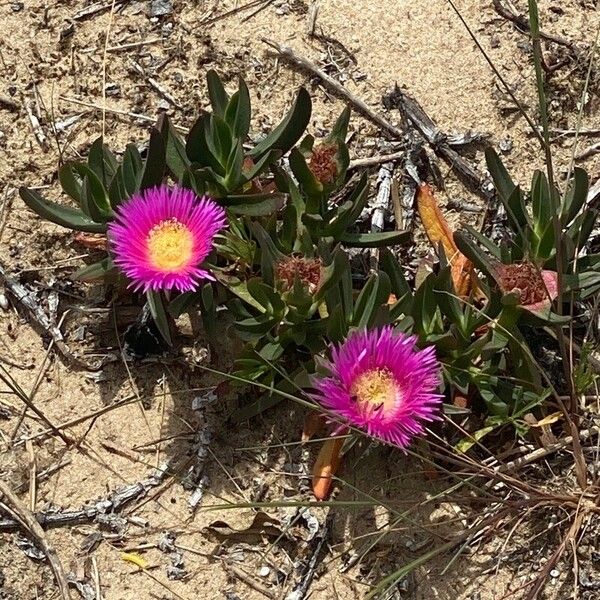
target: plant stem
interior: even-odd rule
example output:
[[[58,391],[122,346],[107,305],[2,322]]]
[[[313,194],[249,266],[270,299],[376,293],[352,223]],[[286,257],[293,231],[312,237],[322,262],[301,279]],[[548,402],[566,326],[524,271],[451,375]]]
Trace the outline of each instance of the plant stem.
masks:
[[[562,313],[564,265],[562,237],[562,230],[559,213],[561,200],[555,185],[549,130],[547,100],[544,83],[544,72],[542,66],[542,54],[538,7],[537,0],[529,0],[529,19],[538,96],[540,117],[544,142],[545,159],[552,206],[552,220],[554,232],[557,269],[557,284],[558,292],[556,300],[556,310],[558,314]],[[577,400],[570,359],[565,336],[561,326],[557,324],[556,331],[562,360],[565,379],[567,383],[570,401],[569,406],[569,414],[565,415],[573,440],[573,446],[578,482],[583,489],[587,484],[587,472],[585,466],[585,460],[578,436]]]

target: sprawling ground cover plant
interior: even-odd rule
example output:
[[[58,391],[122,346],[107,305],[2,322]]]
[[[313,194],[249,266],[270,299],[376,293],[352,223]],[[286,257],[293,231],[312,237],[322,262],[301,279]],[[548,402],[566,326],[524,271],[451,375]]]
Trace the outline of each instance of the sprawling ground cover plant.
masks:
[[[350,111],[345,108],[328,135],[318,141],[306,133],[311,113],[310,95],[301,88],[283,121],[261,140],[250,135],[251,111],[249,90],[242,79],[231,97],[214,71],[207,74],[210,105],[183,139],[163,115],[143,150],[132,144],[117,158],[99,138],[91,146],[86,163],[66,163],[59,170],[60,185],[78,208],[50,202],[31,189],[21,188],[21,198],[43,218],[78,231],[107,236],[107,256],[74,274],[83,281],[102,278],[119,292],[127,286],[147,296],[148,306],[165,341],[176,344],[176,318],[185,311],[200,313],[209,336],[217,336],[229,326],[243,344],[230,379],[255,386],[263,395],[238,410],[233,419],[246,420],[284,398],[294,398],[313,408],[318,416],[304,422],[304,440],[323,430],[327,437],[314,464],[313,489],[316,499],[327,500],[345,448],[356,442],[381,441],[410,454],[417,445],[420,459],[455,481],[448,490],[475,489],[481,496],[468,496],[467,503],[483,500],[487,508],[469,531],[436,547],[384,579],[369,596],[382,592],[428,559],[497,526],[511,509],[520,513],[555,506],[576,511],[571,529],[547,564],[548,569],[576,534],[586,511],[597,511],[586,492],[587,471],[579,440],[577,395],[589,389],[595,380],[585,362],[588,348],[583,344],[580,359],[567,335],[582,323],[586,300],[600,290],[599,258],[588,244],[597,222],[597,210],[588,200],[589,180],[584,170],[570,166],[565,180],[556,182],[550,157],[535,0],[529,0],[543,134],[533,127],[546,153],[546,172],[535,171],[529,191],[520,189],[491,147],[486,150],[487,167],[506,217],[501,240],[468,226],[454,233],[445,220],[430,186],[422,182],[414,201],[438,260],[425,276],[409,277],[396,249],[411,238],[405,231],[370,232],[359,218],[369,203],[368,174],[349,176],[349,155],[346,142]],[[564,421],[582,494],[548,492],[503,475],[502,467],[480,460],[516,437],[529,435],[531,426],[559,425]],[[354,247],[376,249],[370,270],[358,269],[348,250]],[[563,372],[545,369],[540,360],[540,345],[548,345]],[[490,484],[501,480],[509,492],[502,498]],[[390,531],[417,505],[395,515]]]
[[[461,437],[451,430],[443,433],[459,452],[465,452],[486,435],[509,424],[518,435],[525,435],[529,426],[525,416],[536,411],[543,418],[545,400],[567,382],[550,382],[537,363],[534,330],[557,332],[574,317],[562,301],[586,298],[600,287],[597,255],[582,255],[597,220],[597,211],[586,205],[588,178],[583,169],[574,169],[562,196],[553,180],[536,171],[528,194],[513,182],[497,154],[490,147],[485,154],[495,190],[507,214],[506,238],[499,245],[471,226],[454,234],[446,223],[428,184],[421,184],[415,200],[428,235],[439,257],[433,271],[417,282],[408,279],[394,249],[411,237],[404,231],[367,232],[358,219],[369,204],[368,174],[348,177],[349,154],[346,142],[350,111],[347,107],[322,141],[305,134],[311,112],[310,95],[301,87],[287,115],[268,135],[257,141],[250,134],[251,112],[249,89],[241,78],[231,97],[214,71],[206,77],[212,111],[203,113],[183,139],[163,114],[143,151],[131,143],[118,159],[99,138],[91,146],[86,163],[65,163],[58,172],[61,186],[78,208],[50,202],[33,190],[21,188],[21,199],[43,218],[74,230],[107,235],[107,257],[74,274],[82,280],[98,279],[144,292],[160,333],[172,345],[176,318],[185,311],[199,311],[209,335],[218,335],[219,313],[225,312],[244,348],[236,359],[235,379],[258,385],[265,394],[238,412],[237,419],[247,419],[299,390],[325,412],[332,432],[359,431],[402,448],[426,433],[426,424],[439,418],[442,408],[449,414],[474,414],[477,427]],[[319,481],[319,471],[331,478],[333,463],[338,465],[341,443],[323,446],[328,458],[317,460],[317,497],[326,497],[330,486]],[[352,270],[348,248],[377,248],[377,266],[369,272]]]

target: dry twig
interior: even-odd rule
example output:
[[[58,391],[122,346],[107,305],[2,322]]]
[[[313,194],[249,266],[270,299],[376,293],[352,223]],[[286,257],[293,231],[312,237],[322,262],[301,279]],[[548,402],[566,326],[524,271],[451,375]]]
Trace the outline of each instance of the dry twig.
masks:
[[[511,9],[504,5],[503,0],[493,0],[493,4],[494,8],[499,15],[517,25],[517,29],[524,33],[530,33],[530,27],[528,18],[526,16],[517,14]],[[578,56],[580,55],[580,51],[574,42],[562,37],[542,31],[540,31],[539,34],[541,38],[566,47],[573,52],[574,55]]]
[[[293,49],[286,47],[266,38],[261,40],[275,50],[279,56],[288,62],[318,77],[325,86],[327,88],[338,96],[350,103],[354,108],[394,138],[399,139],[403,138],[403,131],[389,122],[380,115],[376,113],[362,100],[355,96],[334,79],[328,75],[311,61],[295,53]]]
[[[4,496],[8,504],[6,507],[19,527],[24,530],[32,536],[46,556],[54,573],[63,600],[71,600],[68,585],[62,565],[53,547],[48,541],[42,528],[34,516],[6,484],[6,483],[0,480],[0,494]]]

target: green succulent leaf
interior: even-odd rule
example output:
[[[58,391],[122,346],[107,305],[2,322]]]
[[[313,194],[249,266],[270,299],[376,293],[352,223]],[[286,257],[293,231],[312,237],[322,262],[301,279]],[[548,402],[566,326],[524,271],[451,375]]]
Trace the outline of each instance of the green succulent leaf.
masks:
[[[465,228],[466,230],[476,241],[487,249],[493,257],[501,261],[502,256],[500,248],[486,236],[482,234],[476,229],[466,223]]]
[[[337,140],[340,142],[344,143],[346,139],[349,122],[351,114],[351,108],[348,104],[337,119],[332,129],[331,133],[327,136],[327,140]]]
[[[343,276],[349,268],[349,261],[346,253],[339,248],[334,252],[332,262],[326,266],[322,268],[318,291],[314,295],[314,301],[317,303],[321,302],[328,292],[336,286],[337,286]]]
[[[552,219],[552,199],[550,195],[550,190],[546,176],[543,172],[536,170],[533,176],[531,192],[531,197],[533,214],[534,230],[539,237],[542,238],[542,233],[546,228]]]
[[[442,312],[449,320],[453,324],[465,335],[464,318],[462,305],[456,293],[451,274],[451,268],[448,266],[440,271],[434,285],[434,291],[436,295],[437,304]]]
[[[107,221],[112,214],[107,192],[95,174],[90,170],[84,177],[82,187],[82,209],[96,222],[100,222]]]
[[[228,95],[216,71],[210,69],[207,74],[207,84],[210,101],[213,111],[218,116],[223,117],[225,113],[229,99]]]
[[[327,328],[326,330],[327,336],[331,342],[340,343],[346,339],[348,332],[348,324],[346,320],[343,307],[341,304],[336,304],[333,308],[327,320]]]
[[[352,191],[348,199],[339,209],[334,217],[327,226],[325,234],[337,238],[346,231],[346,229],[354,224],[367,204],[369,188],[367,172],[364,172],[355,188]]]
[[[387,232],[365,233],[356,233],[346,232],[339,238],[342,243],[348,246],[355,247],[369,248],[390,246],[403,244],[410,240],[411,236],[410,231],[391,231]]]
[[[309,122],[312,109],[312,104],[310,95],[305,88],[300,88],[294,104],[289,112],[279,125],[256,146],[249,154],[253,157],[258,157],[273,149],[278,149],[284,154],[293,147],[303,134]]]
[[[379,259],[380,268],[387,274],[391,282],[391,291],[398,299],[402,298],[405,294],[411,294],[411,289],[404,276],[402,269],[398,260],[390,250],[384,247],[380,250]]]
[[[310,157],[314,146],[315,139],[312,134],[307,134],[303,139],[301,143],[299,144],[298,149],[302,155],[306,158]]]
[[[82,182],[81,178],[77,172],[75,163],[67,162],[59,169],[58,174],[59,181],[64,192],[70,197],[77,202],[78,206],[82,204]]]
[[[262,276],[266,283],[272,285],[274,282],[274,269],[276,264],[286,257],[279,251],[272,238],[262,226],[257,221],[252,224],[252,230],[258,242],[261,249],[261,270]]]
[[[568,225],[575,218],[586,202],[589,189],[589,179],[587,171],[577,166],[574,170],[572,179],[567,190],[562,208],[561,221],[563,226]]]
[[[239,81],[239,89],[230,99],[224,114],[224,118],[231,128],[235,137],[241,140],[245,140],[249,133],[251,118],[251,105],[249,91],[245,82],[240,76]]]
[[[166,148],[166,163],[169,170],[177,181],[181,181],[184,173],[191,163],[187,155],[185,144],[171,123],[167,115],[162,115],[162,120],[159,128],[163,137]]]
[[[88,166],[95,174],[101,182],[104,187],[108,188],[117,168],[118,164],[116,157],[112,154],[108,148],[103,142],[103,138],[100,137],[95,140],[90,148],[88,156]]]
[[[132,195],[139,191],[143,169],[143,160],[137,148],[134,144],[128,144],[123,157],[122,168],[122,176],[123,186],[128,196]]]
[[[588,208],[574,219],[567,231],[567,236],[571,238],[575,244],[577,250],[580,250],[587,242],[593,230],[598,219],[598,210],[592,208]]]
[[[164,298],[160,292],[148,291],[146,295],[149,307],[153,318],[161,335],[168,344],[172,347],[172,342],[170,330],[169,319],[165,305]]]
[[[108,190],[108,195],[111,207],[115,209],[130,196],[125,188],[123,173],[123,165],[119,165]]]
[[[278,293],[274,290],[272,286],[266,284],[258,278],[251,278],[247,283],[248,291],[257,302],[265,309],[267,313],[281,317],[283,314],[285,306]]]
[[[174,318],[176,319],[199,302],[200,298],[200,293],[196,291],[181,293],[168,303],[167,312]]]
[[[492,177],[496,191],[505,204],[517,186],[516,185],[510,176],[499,156],[493,148],[489,147],[485,149],[485,156],[487,167]]]
[[[198,119],[189,132],[186,142],[186,153],[189,160],[204,167],[210,167],[217,175],[225,176],[225,170],[223,166],[209,147],[207,140],[209,134],[211,118],[210,114],[203,114]]]
[[[495,271],[492,261],[485,255],[484,251],[477,247],[464,232],[455,232],[453,236],[455,242],[458,248],[475,266],[477,268],[485,274],[492,277]]]
[[[225,186],[229,191],[233,191],[242,185],[244,178],[242,172],[242,167],[244,159],[244,154],[241,140],[238,140],[233,146],[229,157],[226,164],[226,169]]]
[[[433,334],[435,327],[438,307],[437,298],[434,289],[436,279],[435,274],[431,273],[425,279],[415,292],[414,299],[412,306],[413,309],[412,316],[414,320],[414,328],[417,333],[427,336]]]
[[[256,300],[250,292],[246,281],[243,281],[234,276],[226,274],[218,270],[213,270],[214,274],[217,280],[236,296],[242,300],[247,304],[262,313],[266,312],[266,310],[260,302]]]
[[[199,299],[200,302],[201,316],[204,328],[209,337],[216,340],[217,332],[217,308],[214,297],[213,287],[211,283],[205,283],[201,289]]]
[[[140,191],[160,185],[163,181],[165,175],[166,163],[166,150],[165,143],[161,134],[156,128],[152,130],[140,186]]]
[[[282,197],[278,194],[267,194],[245,195],[235,196],[229,195],[224,202],[230,212],[237,215],[252,216],[266,216],[271,215],[277,211],[282,202]]]
[[[268,152],[264,155],[255,163],[249,168],[243,172],[244,180],[246,181],[250,181],[256,177],[264,171],[270,165],[271,165],[277,161],[280,155],[279,151],[272,150]]]
[[[358,297],[355,304],[352,321],[353,325],[360,329],[370,327],[374,325],[379,314],[380,308],[387,303],[391,290],[391,285],[389,277],[384,272],[380,271],[371,275]]]
[[[27,206],[41,217],[49,221],[67,228],[79,231],[98,233],[102,233],[106,231],[106,224],[95,222],[86,215],[80,210],[58,204],[47,200],[36,191],[23,187],[19,188],[19,194]]]
[[[290,153],[289,160],[290,167],[301,187],[304,192],[310,197],[320,198],[323,191],[323,185],[317,179],[309,168],[305,158],[299,150],[295,148],[293,148]],[[318,208],[318,203],[316,209],[309,212],[317,212]]]
[[[99,280],[104,280],[115,275],[118,271],[111,258],[112,257],[107,257],[100,261],[86,266],[76,271],[72,276],[73,279],[87,282]]]
[[[234,143],[231,129],[225,120],[217,115],[212,115],[209,121],[208,129],[208,133],[206,137],[206,142],[211,152],[217,159],[222,166],[226,167],[228,159],[231,153]]]

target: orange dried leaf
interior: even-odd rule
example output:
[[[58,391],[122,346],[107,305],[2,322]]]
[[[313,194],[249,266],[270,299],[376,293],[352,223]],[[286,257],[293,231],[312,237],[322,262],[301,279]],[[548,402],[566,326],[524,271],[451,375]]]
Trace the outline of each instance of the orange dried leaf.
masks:
[[[325,423],[325,419],[324,416],[315,411],[311,411],[306,417],[304,423],[302,434],[302,439],[301,437],[303,443],[308,441],[322,429]]]
[[[452,230],[442,213],[429,185],[424,183],[419,186],[417,194],[417,203],[419,212],[427,237],[434,246],[442,245],[447,258],[451,266],[451,276],[457,295],[461,297],[467,297],[474,285],[473,266],[470,260],[459,251],[454,241]]]
[[[463,297],[468,296],[472,285],[472,263],[467,257],[459,253],[454,258],[451,263],[451,276],[457,295]]]
[[[313,476],[312,480],[313,494],[317,500],[325,500],[330,496],[333,475],[337,472],[341,461],[340,454],[344,439],[341,437],[328,440],[322,446],[313,468]]]
[[[449,262],[459,251],[453,239],[453,233],[441,211],[437,202],[429,185],[423,182],[419,187],[417,193],[417,203],[419,214],[427,236],[432,244],[436,246],[441,242]]]

